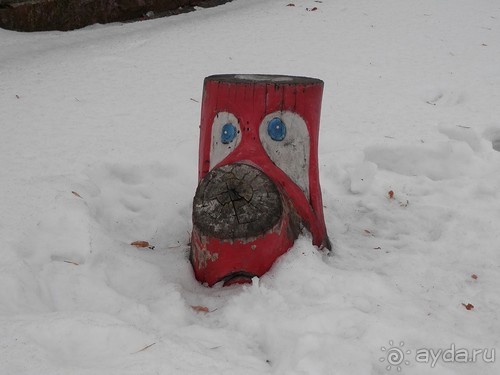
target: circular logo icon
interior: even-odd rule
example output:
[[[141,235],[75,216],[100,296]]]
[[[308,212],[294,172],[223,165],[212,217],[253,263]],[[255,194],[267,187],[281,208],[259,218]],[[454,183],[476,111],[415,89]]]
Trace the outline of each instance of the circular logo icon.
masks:
[[[394,367],[399,371],[403,370],[402,369],[402,364],[409,366],[410,361],[405,359],[405,355],[411,354],[411,350],[404,350],[404,343],[402,340],[399,344],[399,346],[395,346],[393,340],[389,340],[389,347],[382,346],[380,350],[385,353],[385,356],[379,358],[379,362],[387,362],[386,370],[389,371]]]

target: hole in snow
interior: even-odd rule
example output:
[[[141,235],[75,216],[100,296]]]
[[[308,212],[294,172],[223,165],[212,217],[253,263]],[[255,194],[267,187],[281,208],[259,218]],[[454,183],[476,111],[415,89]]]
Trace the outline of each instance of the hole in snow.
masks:
[[[500,128],[497,126],[491,128],[486,130],[483,134],[484,138],[489,141],[490,141],[494,150],[500,152]]]
[[[494,150],[500,152],[500,138],[492,140],[492,146]]]

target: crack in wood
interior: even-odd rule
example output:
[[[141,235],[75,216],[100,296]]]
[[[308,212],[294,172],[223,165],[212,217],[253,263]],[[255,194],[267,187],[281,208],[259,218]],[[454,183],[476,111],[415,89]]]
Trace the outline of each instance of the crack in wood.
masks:
[[[210,171],[200,183],[196,192],[193,204],[193,222],[203,234],[223,239],[254,237],[264,233],[275,226],[282,216],[283,210],[281,196],[273,182],[262,172],[256,168],[245,164],[238,163],[231,165],[227,165]]]

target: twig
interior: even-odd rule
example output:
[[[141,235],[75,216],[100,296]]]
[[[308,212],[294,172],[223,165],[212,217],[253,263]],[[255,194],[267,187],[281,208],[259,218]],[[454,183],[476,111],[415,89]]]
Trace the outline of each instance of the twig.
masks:
[[[148,349],[157,343],[153,343],[151,344],[150,344],[141,349],[136,352],[135,352],[131,354],[136,354],[140,352],[142,352]]]

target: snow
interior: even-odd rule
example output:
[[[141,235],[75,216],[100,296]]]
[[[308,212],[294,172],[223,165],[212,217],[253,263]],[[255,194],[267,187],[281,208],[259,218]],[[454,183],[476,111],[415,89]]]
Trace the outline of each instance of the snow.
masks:
[[[136,23],[97,25],[70,32],[19,33],[0,29],[0,208],[0,375],[139,374],[383,374],[398,371],[396,364],[388,372],[388,348],[411,350],[400,364],[402,374],[499,374],[500,365],[480,358],[471,364],[439,359],[434,365],[416,362],[415,353],[422,348],[446,350],[451,347],[500,350],[500,172],[500,6],[494,0],[391,0],[329,1],[295,0],[293,8],[288,1],[236,0],[225,5],[178,16]],[[325,81],[319,155],[326,222],[335,250],[329,255],[313,247],[306,232],[270,271],[251,285],[207,288],[195,281],[187,256],[193,198],[197,182],[198,128],[203,77],[218,73],[285,74],[317,77]],[[148,241],[155,249],[130,247],[135,240]]]

